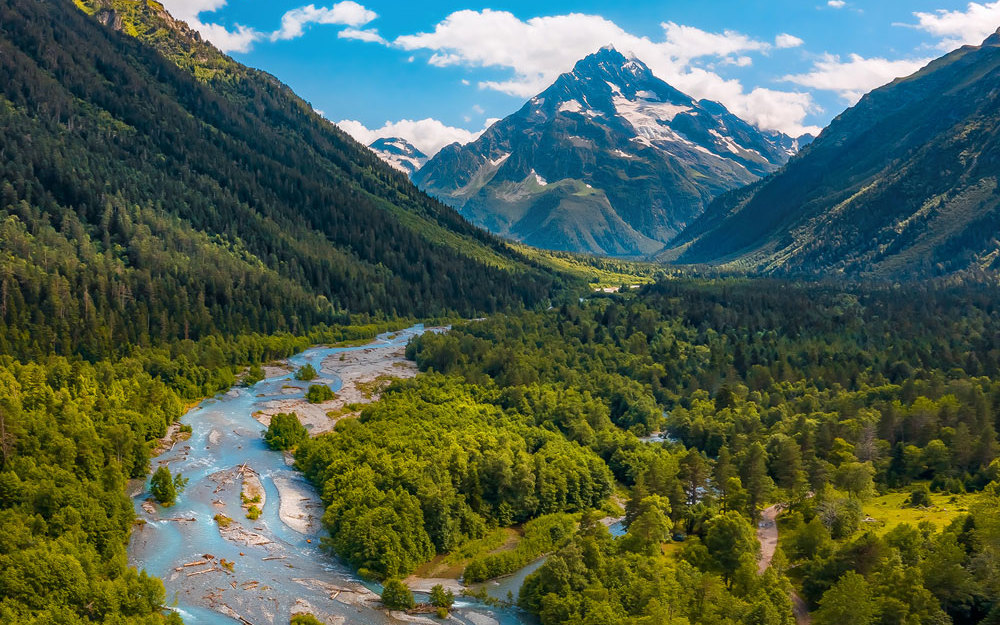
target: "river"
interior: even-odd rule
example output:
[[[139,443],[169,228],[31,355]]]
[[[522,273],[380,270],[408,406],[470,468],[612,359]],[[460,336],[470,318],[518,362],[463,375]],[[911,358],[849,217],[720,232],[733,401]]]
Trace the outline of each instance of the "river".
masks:
[[[174,506],[166,509],[148,504],[148,486],[133,498],[137,515],[144,523],[133,530],[128,551],[131,564],[163,579],[169,606],[178,611],[188,625],[287,624],[291,613],[308,610],[325,622],[364,625],[386,625],[404,621],[432,623],[441,621],[382,612],[374,598],[380,587],[359,580],[350,568],[320,548],[322,532],[317,523],[299,532],[280,519],[278,481],[289,498],[291,492],[297,501],[287,503],[304,506],[318,517],[321,513],[315,491],[285,460],[283,454],[269,450],[262,441],[263,426],[251,416],[271,400],[301,397],[310,383],[297,381],[290,372],[205,400],[182,417],[181,422],[192,427],[191,439],[177,443],[171,450],[154,459],[154,467],[167,463],[172,473],[181,472],[189,481]],[[329,381],[332,391],[340,390],[341,380],[321,367],[327,357],[344,351],[384,348],[387,355],[424,331],[422,324],[382,336],[362,347],[308,349],[288,360],[295,369],[309,363]],[[460,598],[453,613],[457,622],[470,625],[519,625],[532,619],[514,609],[496,609]],[[251,522],[241,506],[241,467],[257,472],[265,492],[263,515]],[[224,538],[214,517],[220,513],[234,520]]]

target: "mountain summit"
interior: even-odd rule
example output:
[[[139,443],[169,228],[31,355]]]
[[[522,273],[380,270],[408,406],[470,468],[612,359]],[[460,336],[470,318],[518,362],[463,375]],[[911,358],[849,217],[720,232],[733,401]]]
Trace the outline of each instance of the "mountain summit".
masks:
[[[663,257],[689,263],[708,263],[774,272],[844,275],[891,278],[932,276],[958,272],[1000,269],[1000,193],[1000,33],[991,36],[980,46],[965,46],[935,61],[914,74],[874,90],[834,120],[809,147],[769,180],[720,198],[677,240]]]
[[[627,256],[656,252],[704,209],[705,205],[719,193],[744,185],[779,168],[798,148],[794,140],[783,135],[766,135],[715,102],[694,99],[659,79],[641,62],[608,46],[582,60],[514,114],[490,127],[479,139],[467,145],[448,145],[413,176],[417,185],[460,210],[468,219],[497,233],[540,247]]]
[[[428,160],[428,156],[406,140],[398,137],[389,137],[387,138],[379,138],[367,146],[372,150],[383,160],[396,169],[410,176]]]

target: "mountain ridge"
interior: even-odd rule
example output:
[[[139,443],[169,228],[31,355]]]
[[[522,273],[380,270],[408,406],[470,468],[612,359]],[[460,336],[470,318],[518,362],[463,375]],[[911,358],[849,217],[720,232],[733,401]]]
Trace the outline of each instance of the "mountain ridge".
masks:
[[[377,139],[368,145],[380,158],[396,169],[410,176],[427,162],[429,157],[404,138],[398,137],[385,137]]]
[[[639,257],[659,250],[717,194],[752,181],[777,169],[794,151],[793,140],[768,137],[715,102],[693,99],[656,77],[642,62],[608,46],[582,60],[513,114],[493,125],[471,144],[447,146],[412,176],[418,186],[453,206],[473,222],[501,235],[544,248]]]
[[[6,154],[0,166],[0,204],[5,252],[0,258],[6,315],[0,315],[0,349],[21,355],[80,351],[97,356],[154,340],[252,332],[302,332],[317,324],[342,322],[350,315],[390,316],[464,314],[545,303],[566,280],[508,248],[505,242],[468,224],[453,210],[426,196],[372,153],[325,120],[273,76],[241,66],[204,42],[155,3],[105,0],[34,2],[4,3],[0,28],[0,140]],[[58,311],[31,322],[35,310]]]
[[[1000,205],[994,197],[1000,170],[995,157],[1000,118],[996,113],[1000,83],[1000,34],[995,34],[978,46],[965,46],[931,62],[913,75],[901,78],[873,91],[835,119],[814,142],[777,173],[751,188],[722,196],[657,258],[683,263],[710,264],[725,268],[776,273],[832,274],[860,277],[926,277],[965,271],[997,270],[1000,249],[991,234],[1000,220]]]

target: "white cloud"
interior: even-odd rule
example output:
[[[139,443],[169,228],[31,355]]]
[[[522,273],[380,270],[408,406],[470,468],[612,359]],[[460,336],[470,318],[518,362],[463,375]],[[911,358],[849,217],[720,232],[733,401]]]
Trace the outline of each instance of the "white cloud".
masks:
[[[237,24],[232,31],[219,24],[205,23],[196,18],[190,18],[186,20],[190,27],[196,31],[206,40],[223,52],[247,52],[252,48],[253,44],[265,38],[265,34],[251,28]]]
[[[395,122],[387,122],[379,129],[369,129],[361,122],[354,120],[342,120],[336,124],[362,144],[368,145],[379,138],[398,137],[405,139],[427,155],[432,156],[445,146],[456,142],[464,144],[475,140],[491,125],[498,120],[494,119],[488,120],[484,128],[478,131],[471,131],[461,128],[448,126],[436,119],[428,118],[420,120],[402,120]]]
[[[170,14],[175,18],[185,22],[205,39],[224,52],[247,52],[254,43],[266,37],[266,35],[252,28],[236,24],[233,29],[229,29],[219,24],[205,23],[198,18],[201,13],[214,12],[226,6],[228,0],[164,0],[163,4]]]
[[[941,40],[938,45],[939,49],[950,50],[966,44],[978,45],[1000,27],[1000,1],[983,4],[970,1],[965,11],[957,10],[953,11],[941,10],[933,12],[917,12],[913,14],[919,20],[915,27],[928,33]]]
[[[407,51],[422,50],[430,52],[429,63],[436,66],[458,66],[509,69],[514,74],[510,79],[481,81],[479,87],[526,98],[543,90],[560,74],[570,70],[578,60],[610,43],[623,52],[632,53],[647,64],[657,76],[694,97],[717,100],[739,115],[764,127],[796,134],[804,130],[803,120],[813,107],[809,94],[760,89],[747,93],[739,81],[722,77],[699,66],[705,59],[717,59],[726,64],[748,65],[749,53],[760,53],[801,42],[791,35],[780,35],[773,44],[733,31],[715,33],[671,22],[661,24],[663,35],[658,40],[632,35],[604,17],[577,13],[533,18],[524,22],[509,12],[486,9],[482,11],[464,10],[452,13],[428,32],[398,37],[393,44]]]
[[[783,33],[776,36],[775,41],[775,46],[780,49],[800,47],[805,43],[803,39],[793,35],[785,33]]]
[[[183,21],[223,52],[248,52],[254,43],[267,39],[274,41],[291,39],[301,36],[308,25],[313,23],[351,26],[337,35],[343,38],[350,38],[384,43],[383,39],[373,30],[358,30],[377,17],[376,13],[352,0],[346,0],[337,3],[328,8],[318,7],[312,4],[287,11],[282,17],[280,26],[276,31],[269,33],[237,24],[231,29],[219,24],[202,22],[200,14],[214,12],[226,6],[228,0],[163,0],[164,6],[173,17]]]
[[[784,76],[784,80],[806,87],[835,92],[852,104],[858,101],[864,94],[897,78],[911,74],[927,64],[931,59],[891,60],[883,58],[865,58],[856,54],[851,54],[848,61],[842,60],[839,56],[827,54],[815,63],[809,73]]]
[[[185,21],[195,18],[201,13],[208,12],[213,12],[225,7],[228,0],[164,0],[163,4],[170,14],[176,18]]]
[[[737,57],[727,57],[719,64],[724,65],[731,65],[739,67],[750,67],[753,63],[753,59],[748,56],[741,56]]]
[[[303,34],[305,26],[312,24],[344,25],[357,28],[371,22],[377,17],[376,13],[351,0],[346,0],[335,4],[328,8],[321,7],[317,8],[312,4],[287,11],[282,17],[280,28],[271,35],[272,41],[293,39],[299,37]]]
[[[758,126],[767,129],[788,129],[783,131],[794,137],[807,133],[817,136],[823,128],[813,125],[804,125],[800,122],[789,128],[787,120],[791,118],[802,120],[807,114],[820,111],[808,93],[781,91],[758,87],[749,92],[742,100],[742,109],[736,108],[730,110],[744,119],[753,119]]]
[[[835,9],[839,9],[844,8],[847,4],[845,0],[829,0],[826,5]]]
[[[337,33],[338,38],[347,39],[351,39],[374,43],[387,44],[386,40],[380,35],[376,29],[365,29],[347,28]]]

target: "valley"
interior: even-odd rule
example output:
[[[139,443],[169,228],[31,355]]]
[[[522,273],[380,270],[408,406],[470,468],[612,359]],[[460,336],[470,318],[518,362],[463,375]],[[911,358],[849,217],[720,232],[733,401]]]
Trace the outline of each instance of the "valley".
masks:
[[[1000,3],[911,8],[832,1],[815,5],[621,5],[605,15],[512,3],[502,9],[396,6],[391,0],[299,6],[148,0],[0,0],[0,623],[35,625],[434,625],[995,625],[1000,619],[1000,272],[997,227],[1000,47]]]

